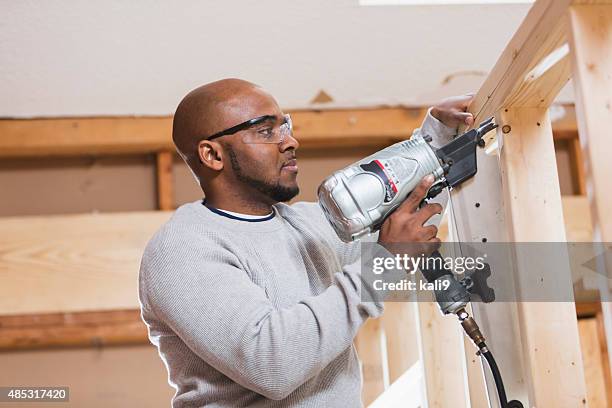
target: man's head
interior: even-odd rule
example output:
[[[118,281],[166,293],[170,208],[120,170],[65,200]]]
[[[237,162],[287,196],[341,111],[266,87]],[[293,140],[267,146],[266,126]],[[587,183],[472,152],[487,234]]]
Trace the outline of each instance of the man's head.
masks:
[[[201,86],[190,92],[180,103],[175,114],[173,124],[173,139],[177,149],[198,180],[205,194],[223,195],[231,189],[231,196],[241,196],[266,204],[291,200],[299,191],[297,184],[297,166],[295,160],[295,152],[299,145],[289,131],[290,123],[286,123],[286,118],[274,98],[258,86],[240,79],[225,79]],[[238,131],[225,132],[236,126]]]

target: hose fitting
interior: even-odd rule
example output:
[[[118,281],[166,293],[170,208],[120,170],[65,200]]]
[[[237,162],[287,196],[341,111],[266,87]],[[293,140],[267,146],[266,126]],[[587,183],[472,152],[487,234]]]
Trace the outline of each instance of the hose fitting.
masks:
[[[464,330],[469,337],[478,347],[485,342],[485,338],[481,332],[479,327],[475,321],[464,309],[460,309],[457,313],[459,319]]]

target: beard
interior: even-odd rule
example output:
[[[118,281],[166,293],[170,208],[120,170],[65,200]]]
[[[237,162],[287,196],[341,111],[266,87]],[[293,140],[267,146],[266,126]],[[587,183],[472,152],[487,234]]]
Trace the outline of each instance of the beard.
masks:
[[[281,186],[280,181],[272,182],[252,177],[243,170],[233,149],[227,145],[227,149],[230,160],[231,166],[238,180],[248,185],[268,197],[277,202],[287,202],[299,194],[299,188],[298,185],[291,187]]]

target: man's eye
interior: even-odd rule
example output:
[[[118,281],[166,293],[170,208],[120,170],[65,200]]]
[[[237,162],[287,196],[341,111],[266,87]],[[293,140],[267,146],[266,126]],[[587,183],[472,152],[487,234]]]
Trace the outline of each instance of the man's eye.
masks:
[[[273,130],[274,129],[270,128],[259,129],[258,133],[265,136],[271,136],[273,134]]]

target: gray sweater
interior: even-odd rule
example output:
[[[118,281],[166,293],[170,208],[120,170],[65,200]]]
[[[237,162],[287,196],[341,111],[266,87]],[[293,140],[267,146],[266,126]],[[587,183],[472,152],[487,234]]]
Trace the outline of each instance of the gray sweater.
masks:
[[[139,294],[143,319],[147,325],[151,342],[156,345],[169,373],[169,381],[176,390],[172,407],[241,407],[361,407],[361,373],[352,339],[366,319],[379,317],[383,309],[382,302],[363,302],[360,293],[360,243],[341,243],[316,203],[276,204],[273,218],[264,221],[250,222],[227,218],[213,212],[199,201],[181,206],[149,242],[143,256],[139,278]]]

